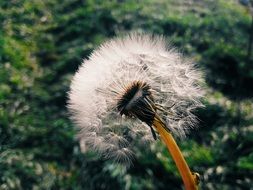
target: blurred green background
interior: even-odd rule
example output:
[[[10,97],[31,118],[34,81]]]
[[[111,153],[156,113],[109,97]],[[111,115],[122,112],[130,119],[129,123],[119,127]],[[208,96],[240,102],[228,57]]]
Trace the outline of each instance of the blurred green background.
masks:
[[[211,190],[253,190],[253,106],[252,102],[253,92],[253,68],[252,37],[253,33],[252,16],[252,0],[195,0],[117,0],[107,1],[81,0],[0,0],[0,186],[1,190],[17,189],[32,190],[59,190],[63,189],[86,190],[104,190],[120,189],[127,190],[160,189],[183,189],[181,179],[172,160],[165,147],[158,142],[153,145],[151,149],[140,149],[131,168],[125,169],[110,162],[100,159],[90,152],[81,153],[78,142],[75,138],[75,129],[68,117],[66,106],[67,92],[69,88],[71,78],[83,59],[88,57],[94,48],[107,39],[133,30],[165,35],[183,54],[193,59],[205,73],[207,92],[205,102],[206,108],[197,111],[201,127],[192,131],[188,137],[178,142],[192,170],[200,173],[201,177],[200,189]]]

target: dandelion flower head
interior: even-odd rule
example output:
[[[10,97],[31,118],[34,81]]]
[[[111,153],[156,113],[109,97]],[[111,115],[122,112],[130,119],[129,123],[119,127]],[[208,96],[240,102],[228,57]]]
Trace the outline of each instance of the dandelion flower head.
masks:
[[[89,59],[84,60],[72,80],[69,95],[68,106],[73,120],[77,125],[79,130],[78,137],[83,145],[97,152],[102,156],[106,158],[110,158],[118,162],[129,163],[134,155],[136,140],[140,144],[145,145],[152,141],[155,132],[150,130],[152,123],[153,114],[157,113],[163,121],[170,132],[175,135],[182,137],[187,133],[189,129],[195,126],[196,118],[192,112],[195,109],[202,106],[200,100],[202,92],[199,86],[201,75],[192,63],[183,58],[175,49],[167,46],[164,38],[160,36],[154,36],[142,34],[131,34],[124,37],[116,38],[104,43],[90,55]],[[151,107],[151,111],[144,107]]]

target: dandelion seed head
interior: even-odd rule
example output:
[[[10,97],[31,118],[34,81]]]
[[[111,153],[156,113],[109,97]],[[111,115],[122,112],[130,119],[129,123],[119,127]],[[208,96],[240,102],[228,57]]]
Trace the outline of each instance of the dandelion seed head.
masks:
[[[78,127],[79,131],[78,138],[90,148],[96,151],[107,158],[111,158],[120,163],[129,163],[134,154],[134,148],[136,140],[140,141],[144,144],[148,144],[151,140],[151,136],[150,127],[153,121],[154,113],[158,113],[170,131],[177,136],[183,137],[188,133],[189,129],[194,127],[196,122],[196,118],[192,112],[195,109],[202,106],[200,99],[203,93],[199,85],[201,78],[201,74],[192,63],[186,60],[173,48],[167,46],[163,37],[140,34],[131,34],[123,38],[117,38],[104,43],[90,55],[89,59],[84,60],[72,80],[69,95],[68,107],[71,113],[71,117]]]

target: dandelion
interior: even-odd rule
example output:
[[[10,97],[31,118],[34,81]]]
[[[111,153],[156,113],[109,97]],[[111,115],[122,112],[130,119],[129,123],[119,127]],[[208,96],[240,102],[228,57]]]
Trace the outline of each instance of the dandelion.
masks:
[[[86,61],[85,59],[73,78],[70,89],[68,106],[72,114],[72,118],[79,129],[78,137],[82,143],[89,148],[97,152],[103,157],[113,159],[118,162],[125,163],[130,163],[134,155],[134,147],[137,139],[141,144],[145,145],[157,139],[157,132],[158,132],[170,151],[177,165],[182,176],[187,189],[195,189],[194,179],[177,146],[171,134],[181,137],[183,137],[188,133],[189,129],[195,126],[196,118],[192,112],[194,109],[202,106],[200,100],[202,93],[199,84],[201,76],[192,63],[186,60],[174,49],[167,46],[163,37],[140,34],[131,34],[123,38],[117,38],[104,43],[96,50],[91,55]]]

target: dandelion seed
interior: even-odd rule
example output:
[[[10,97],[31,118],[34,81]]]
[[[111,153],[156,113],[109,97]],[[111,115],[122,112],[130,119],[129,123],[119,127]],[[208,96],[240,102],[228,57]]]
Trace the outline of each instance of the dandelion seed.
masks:
[[[199,101],[203,94],[199,86],[201,76],[192,63],[186,60],[173,48],[166,46],[165,40],[161,37],[154,37],[149,35],[137,34],[131,34],[123,38],[119,38],[106,42],[93,52],[89,58],[83,62],[73,79],[70,88],[68,106],[72,114],[72,118],[80,129],[78,137],[92,149],[107,157],[111,158],[118,162],[130,162],[134,154],[134,144],[137,137],[141,134],[142,138],[137,139],[145,143],[150,141],[150,133],[156,140],[156,133],[152,126],[156,123],[162,126],[167,131],[182,137],[196,124],[196,118],[191,111],[203,105]]]

